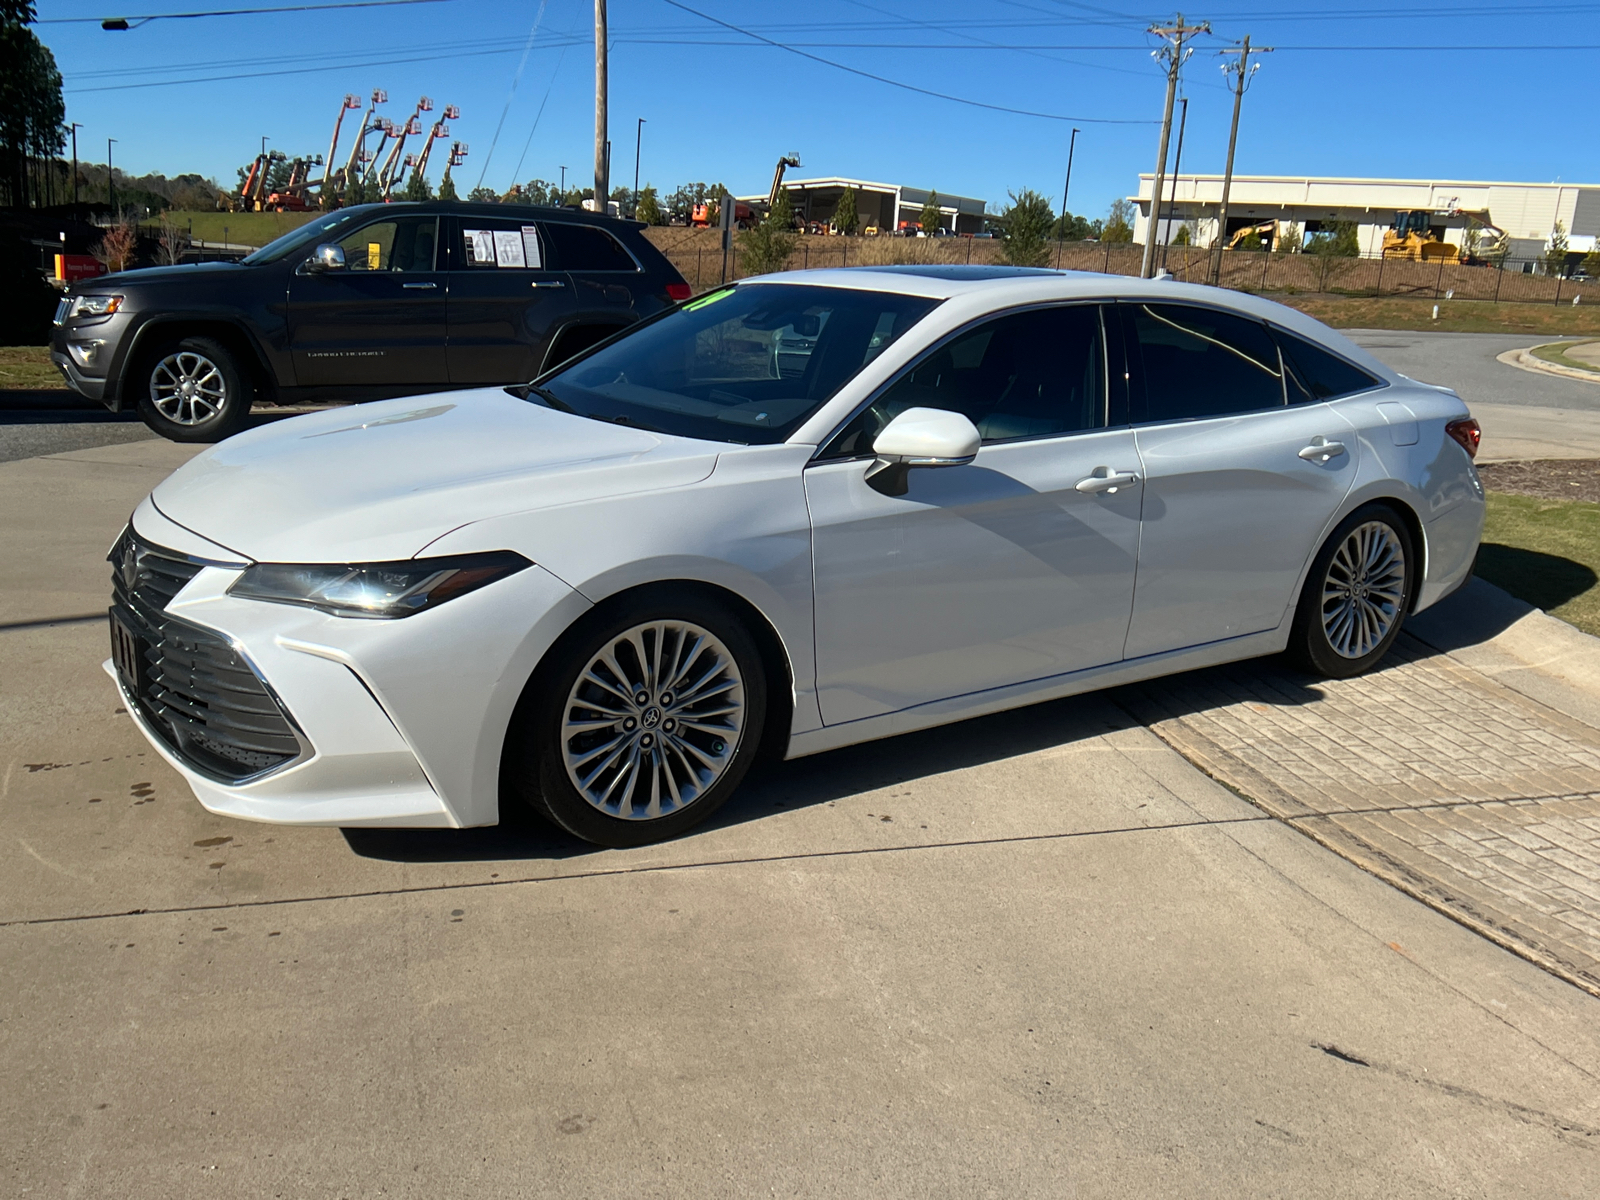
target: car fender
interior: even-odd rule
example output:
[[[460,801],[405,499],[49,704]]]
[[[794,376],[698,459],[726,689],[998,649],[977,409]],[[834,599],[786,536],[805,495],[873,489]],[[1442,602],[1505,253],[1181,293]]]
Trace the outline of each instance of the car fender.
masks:
[[[124,384],[130,367],[154,340],[173,330],[198,326],[225,326],[239,337],[249,350],[257,376],[272,388],[292,385],[293,376],[275,369],[279,364],[287,371],[292,371],[286,353],[269,355],[258,332],[235,310],[218,307],[198,307],[173,310],[154,310],[124,338],[107,377],[113,381],[112,411],[120,411],[124,403]]]
[[[456,529],[426,547],[429,555],[512,548],[542,566],[591,605],[652,584],[691,582],[725,590],[752,608],[774,634],[792,680],[794,733],[821,727],[815,695],[810,524],[801,475],[811,448],[781,445],[745,447],[720,456],[710,476],[692,486],[613,497],[482,520]],[[506,721],[539,662],[520,662],[502,677],[492,710]]]

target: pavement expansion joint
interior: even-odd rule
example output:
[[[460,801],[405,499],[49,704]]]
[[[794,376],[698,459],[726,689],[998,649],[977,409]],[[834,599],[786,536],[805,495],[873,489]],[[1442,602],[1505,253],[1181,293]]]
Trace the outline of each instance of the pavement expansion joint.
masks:
[[[1242,816],[1021,835],[911,843],[667,863],[651,863],[519,877],[445,882],[379,889],[204,904],[180,905],[0,920],[0,928],[58,924],[150,915],[165,915],[320,903],[357,899],[534,884],[550,884],[622,876],[857,857],[886,854],[1061,841],[1073,839],[1263,823],[1273,819],[1268,816]]]
[[[1379,670],[1356,679],[1333,681],[1302,676],[1269,660],[1237,664],[1120,689],[1116,699],[1130,714],[1201,770],[1266,813],[1438,911],[1593,995],[1600,996],[1600,732],[1408,639],[1403,639]]]

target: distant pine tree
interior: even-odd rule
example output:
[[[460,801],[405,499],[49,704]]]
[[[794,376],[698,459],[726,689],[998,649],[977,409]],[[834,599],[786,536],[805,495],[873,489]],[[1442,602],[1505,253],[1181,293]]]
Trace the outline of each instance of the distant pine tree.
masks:
[[[856,192],[854,188],[846,187],[838,203],[833,219],[833,223],[840,234],[849,235],[856,233],[859,227],[859,218]]]
[[[919,223],[924,233],[931,235],[942,227],[942,216],[936,191],[931,191],[919,215]]]

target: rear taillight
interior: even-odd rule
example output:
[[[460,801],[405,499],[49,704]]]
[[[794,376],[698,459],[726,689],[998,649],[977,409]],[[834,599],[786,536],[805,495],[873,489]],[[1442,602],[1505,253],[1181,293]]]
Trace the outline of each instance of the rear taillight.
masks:
[[[668,297],[675,302],[681,302],[689,299],[692,294],[692,287],[684,281],[675,283],[668,283],[665,290]]]
[[[1445,428],[1448,435],[1465,449],[1471,459],[1476,457],[1481,441],[1481,430],[1478,422],[1471,418],[1449,422]]]

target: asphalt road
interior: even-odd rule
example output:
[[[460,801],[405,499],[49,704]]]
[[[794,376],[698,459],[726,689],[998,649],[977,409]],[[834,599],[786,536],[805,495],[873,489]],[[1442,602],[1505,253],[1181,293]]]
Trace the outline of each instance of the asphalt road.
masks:
[[[0,465],[0,824],[0,1194],[70,1196],[437,1196],[1328,1197],[1592,1196],[1600,1185],[1600,1003],[1335,857],[1199,772],[1101,694],[785,763],[755,780],[706,829],[666,846],[599,852],[524,817],[472,832],[272,828],[207,815],[133,728],[104,674],[105,548],[136,499],[193,452],[158,440]]]
[[[1438,332],[1406,332],[1382,330],[1344,330],[1346,335],[1392,368],[1418,381],[1449,387],[1458,392],[1469,405],[1524,405],[1600,414],[1600,385],[1527,371],[1496,361],[1499,353],[1562,339],[1528,334],[1478,334]]]
[[[111,414],[103,407],[66,390],[40,390],[36,391],[0,391],[0,462],[151,438],[155,436],[133,413]]]

